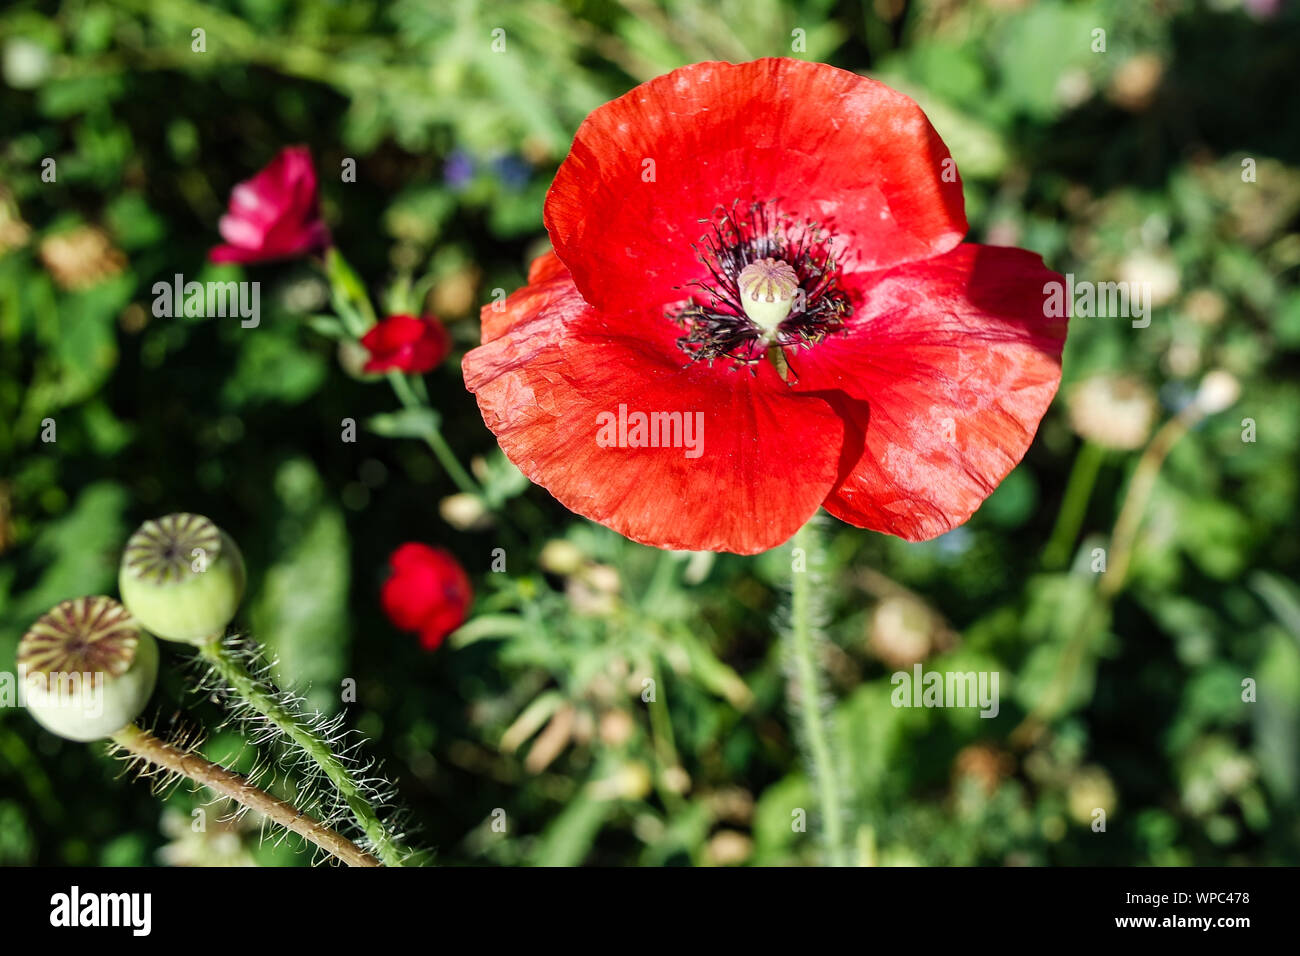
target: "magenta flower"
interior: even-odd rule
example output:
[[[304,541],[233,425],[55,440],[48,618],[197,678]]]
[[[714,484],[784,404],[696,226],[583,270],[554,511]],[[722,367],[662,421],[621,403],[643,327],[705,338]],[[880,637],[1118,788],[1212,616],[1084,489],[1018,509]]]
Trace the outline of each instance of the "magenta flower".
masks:
[[[213,263],[253,263],[292,258],[326,247],[330,244],[329,230],[320,218],[316,174],[308,147],[286,147],[262,170],[250,179],[238,184],[232,192],[228,213],[220,219],[219,230],[226,243],[215,247],[208,254]]]

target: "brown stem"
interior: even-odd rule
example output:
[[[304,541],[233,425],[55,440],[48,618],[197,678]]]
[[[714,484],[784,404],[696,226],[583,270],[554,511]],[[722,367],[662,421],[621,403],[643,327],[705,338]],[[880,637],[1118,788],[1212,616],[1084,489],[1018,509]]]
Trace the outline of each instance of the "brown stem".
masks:
[[[342,835],[300,812],[290,804],[271,795],[249,783],[245,778],[194,754],[182,751],[133,724],[111,736],[114,742],[128,751],[161,768],[184,776],[265,816],[276,824],[298,834],[350,866],[376,867],[381,865],[379,861]]]

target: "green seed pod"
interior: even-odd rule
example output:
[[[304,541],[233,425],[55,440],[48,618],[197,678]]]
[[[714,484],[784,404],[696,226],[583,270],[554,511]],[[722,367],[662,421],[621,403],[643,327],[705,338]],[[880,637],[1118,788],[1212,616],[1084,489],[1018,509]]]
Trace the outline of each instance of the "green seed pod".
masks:
[[[17,660],[28,710],[43,727],[66,739],[84,742],[108,737],[132,723],[141,713],[155,686],[159,660],[158,646],[122,605],[107,596],[79,598],[61,603],[34,624],[19,643]]]
[[[235,613],[245,590],[245,570],[242,556],[234,541],[206,517],[188,513],[176,513],[142,524],[127,542],[120,569],[119,586],[122,600],[145,629],[164,639],[200,645],[222,634]]]

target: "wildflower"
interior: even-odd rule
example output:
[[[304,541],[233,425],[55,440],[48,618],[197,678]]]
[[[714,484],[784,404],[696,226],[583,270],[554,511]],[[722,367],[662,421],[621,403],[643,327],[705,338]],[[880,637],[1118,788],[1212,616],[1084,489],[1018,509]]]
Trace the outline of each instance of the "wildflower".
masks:
[[[411,374],[422,374],[435,368],[451,351],[451,342],[447,329],[434,317],[417,318],[409,315],[394,315],[383,319],[368,331],[360,340],[371,356],[364,366],[364,371],[372,373],[396,370]]]
[[[1231,373],[1221,369],[1216,369],[1207,373],[1202,380],[1195,396],[1195,400],[1205,415],[1218,414],[1234,404],[1240,396],[1240,383]]]
[[[526,288],[483,309],[483,343],[463,361],[466,383],[508,458],[569,508],[644,543],[663,548],[753,553],[779,545],[823,506],[846,522],[914,540],[930,539],[965,521],[1023,456],[1058,385],[1066,320],[1044,315],[1044,284],[1061,279],[1025,250],[960,244],[967,229],[960,181],[947,150],[915,102],[874,81],[823,65],[783,58],[743,64],[700,63],[657,78],[593,112],[584,123],[546,198],[545,221],[555,251],[534,261]],[[678,440],[685,421],[704,423],[685,456]],[[622,406],[634,410],[613,442],[609,425]]]
[[[286,147],[269,164],[252,178],[237,185],[232,192],[228,212],[220,221],[219,230],[227,244],[216,246],[208,254],[213,263],[254,263],[298,257],[330,245],[330,235],[319,213],[317,177],[308,147]]]
[[[407,543],[400,546],[390,557],[391,574],[382,587],[381,602],[389,620],[400,630],[418,633],[421,644],[426,650],[436,650],[447,634],[463,623],[472,600],[472,589],[468,576],[456,560],[445,550],[418,543]]]

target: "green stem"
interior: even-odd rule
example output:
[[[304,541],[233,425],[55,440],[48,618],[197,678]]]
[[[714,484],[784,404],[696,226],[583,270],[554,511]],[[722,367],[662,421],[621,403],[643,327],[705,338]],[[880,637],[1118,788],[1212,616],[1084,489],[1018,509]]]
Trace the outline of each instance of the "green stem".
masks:
[[[670,551],[662,550],[658,554],[650,582],[642,598],[642,606],[647,614],[653,615],[660,607],[664,596],[670,592],[676,581],[676,572],[680,564],[680,559]]]
[[[656,699],[648,703],[652,748],[659,765],[655,778],[655,785],[666,808],[675,814],[685,805],[680,793],[670,787],[667,778],[667,772],[682,766],[677,750],[670,717],[664,697],[666,688],[662,681],[662,672],[652,658],[651,672],[656,688]]]
[[[1134,469],[1112,533],[1110,545],[1110,568],[1099,584],[1099,592],[1107,599],[1121,592],[1126,580],[1129,566],[1141,524],[1158,476],[1167,457],[1177,443],[1205,415],[1196,404],[1192,404],[1165,423],[1151,440]]]
[[[333,303],[346,329],[353,339],[359,340],[377,321],[377,316],[367,293],[360,279],[337,248],[330,248],[321,266],[330,284]],[[421,435],[446,472],[461,491],[476,496],[486,504],[487,500],[481,487],[463,467],[435,424],[431,424]],[[400,371],[392,370],[387,373],[387,379],[402,405],[407,408],[428,409],[428,396],[422,381],[416,378],[415,383]]]
[[[1065,647],[1047,689],[1038,703],[1013,731],[1010,738],[1017,746],[1027,747],[1036,741],[1066,702],[1078,672],[1088,662],[1097,629],[1104,625],[1111,604],[1124,588],[1141,524],[1158,476],[1167,457],[1179,440],[1204,417],[1204,411],[1194,403],[1165,423],[1148,444],[1135,467],[1129,482],[1111,535],[1108,558],[1109,566],[1099,579],[1096,590],[1097,601],[1088,605],[1081,615]]]
[[[805,568],[792,570],[791,626],[783,634],[786,654],[793,664],[797,692],[790,704],[797,713],[812,779],[820,809],[823,843],[828,863],[833,866],[846,866],[843,831],[843,817],[838,779],[831,747],[829,726],[821,706],[821,686],[812,621],[812,580],[808,564],[818,545],[816,532],[812,525],[815,518],[797,532],[793,540],[794,548],[803,550]]]
[[[1073,547],[1083,523],[1104,455],[1102,447],[1085,439],[1077,454],[1068,481],[1056,523],[1043,554],[1043,565],[1050,569],[1057,569],[1065,566],[1070,558]]]
[[[326,741],[309,729],[300,717],[282,704],[228,649],[221,638],[217,637],[202,645],[199,652],[216,671],[252,708],[272,722],[296,745],[308,753],[343,797],[357,822],[365,833],[381,861],[387,866],[405,866],[405,856],[367,799],[350,771],[334,753]]]
[[[463,467],[437,427],[431,424],[422,436],[449,476],[462,492],[474,495],[486,503],[486,498],[481,487]],[[416,394],[406,376],[397,371],[390,371],[387,376],[396,394],[405,408],[425,408],[425,404]]]

